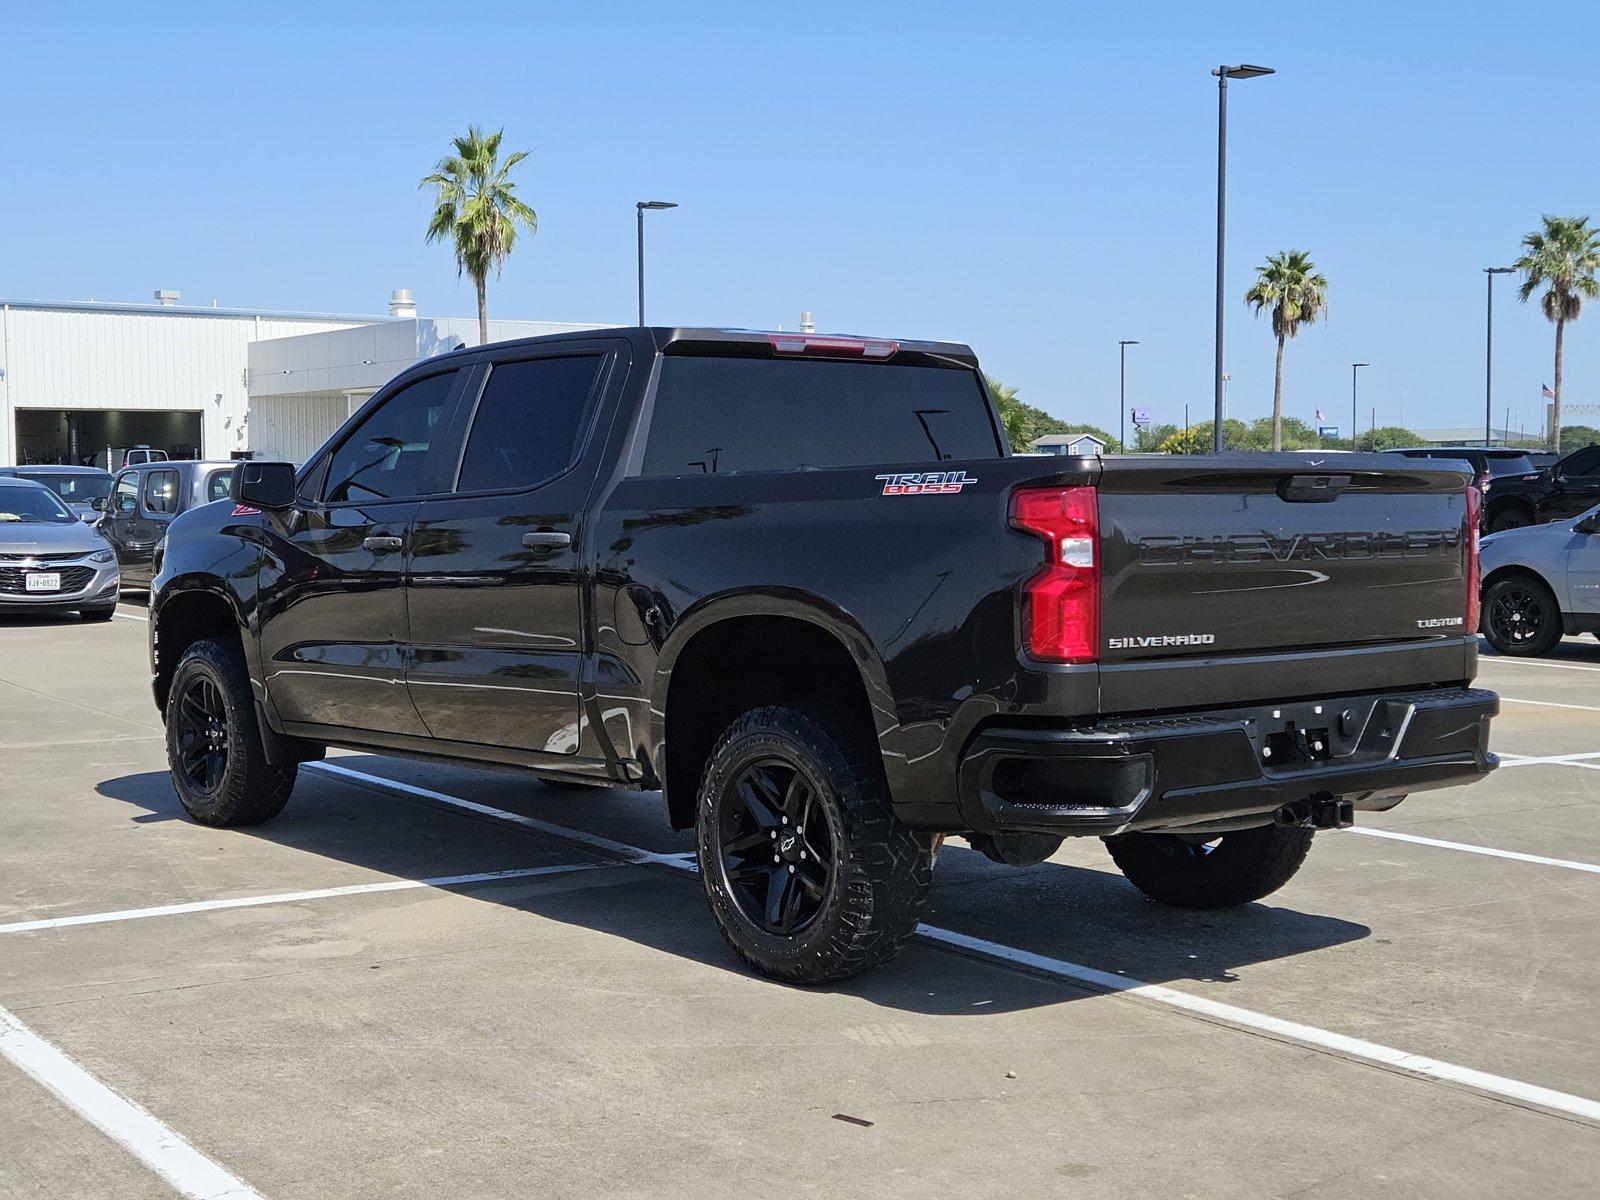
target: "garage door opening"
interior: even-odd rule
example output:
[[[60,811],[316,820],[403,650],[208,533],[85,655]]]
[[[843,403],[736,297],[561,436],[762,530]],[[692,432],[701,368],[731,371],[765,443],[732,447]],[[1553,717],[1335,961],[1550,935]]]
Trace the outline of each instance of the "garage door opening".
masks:
[[[92,465],[109,447],[113,452],[143,445],[165,451],[171,459],[195,459],[202,456],[202,411],[17,409],[15,430],[16,460],[18,464],[51,464]]]

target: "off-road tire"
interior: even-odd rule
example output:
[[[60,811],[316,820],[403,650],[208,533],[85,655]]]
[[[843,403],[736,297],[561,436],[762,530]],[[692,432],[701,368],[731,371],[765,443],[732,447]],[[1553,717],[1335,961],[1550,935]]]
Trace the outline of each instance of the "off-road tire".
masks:
[[[1224,834],[1203,846],[1171,834],[1137,833],[1107,840],[1107,851],[1128,880],[1153,900],[1172,906],[1191,909],[1219,909],[1256,901],[1282,887],[1297,873],[1310,850],[1314,829],[1272,825]]]
[[[698,796],[697,845],[703,883],[714,918],[735,954],[756,971],[786,983],[813,985],[844,980],[888,962],[915,931],[927,897],[932,873],[933,837],[906,827],[894,814],[881,764],[866,740],[853,735],[823,708],[768,706],[745,712],[722,734],[708,760]],[[831,860],[809,923],[787,935],[769,932],[740,906],[723,852],[725,812],[729,805],[745,808],[734,787],[748,769],[775,761],[794,775],[803,776],[813,804],[811,823],[824,816]]]
[[[242,826],[266,821],[282,812],[296,781],[297,765],[275,766],[268,764],[261,739],[247,668],[240,647],[214,639],[198,640],[185,651],[174,672],[165,710],[167,754],[173,787],[188,815],[200,824],[217,827]],[[219,696],[226,718],[221,722],[227,759],[217,784],[209,789],[198,786],[183,769],[180,743],[184,722],[180,710],[193,687],[207,681]]]
[[[1499,580],[1484,593],[1480,621],[1481,631],[1496,653],[1521,657],[1534,657],[1546,655],[1562,640],[1564,625],[1558,601],[1549,587],[1529,574],[1515,574]],[[1503,610],[1509,605],[1524,615],[1527,625],[1513,625]]]

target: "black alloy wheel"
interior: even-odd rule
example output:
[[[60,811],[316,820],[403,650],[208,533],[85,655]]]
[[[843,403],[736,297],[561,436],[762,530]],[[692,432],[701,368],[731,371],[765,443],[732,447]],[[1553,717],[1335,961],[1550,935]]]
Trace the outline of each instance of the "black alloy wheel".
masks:
[[[176,738],[179,762],[177,766],[186,781],[201,795],[213,793],[220,787],[227,772],[229,753],[228,718],[222,696],[215,682],[204,675],[196,675],[189,680],[178,701]]]
[[[813,787],[796,765],[771,756],[746,765],[732,784],[740,803],[723,807],[720,816],[720,863],[731,894],[744,916],[768,933],[786,937],[802,933],[817,919],[830,891],[834,860],[833,835]]]
[[[1499,581],[1489,589],[1484,601],[1483,632],[1493,648],[1501,653],[1517,656],[1535,656],[1547,653],[1558,643],[1562,635],[1562,619],[1553,594],[1541,583],[1531,578],[1519,576]]]

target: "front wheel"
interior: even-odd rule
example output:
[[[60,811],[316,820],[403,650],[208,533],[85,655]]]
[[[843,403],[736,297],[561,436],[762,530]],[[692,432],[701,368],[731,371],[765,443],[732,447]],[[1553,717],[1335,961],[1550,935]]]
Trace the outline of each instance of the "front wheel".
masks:
[[[1107,840],[1107,850],[1127,879],[1153,900],[1173,906],[1192,909],[1213,909],[1231,907],[1255,901],[1281,888],[1296,874],[1309,852],[1314,829],[1271,825],[1223,834],[1203,841],[1203,835],[1183,836],[1159,833],[1135,833]]]
[[[796,984],[821,984],[854,976],[890,960],[916,928],[929,889],[933,855],[932,837],[909,829],[894,814],[881,766],[862,743],[820,709],[768,706],[745,713],[719,739],[705,771],[698,800],[697,845],[702,877],[714,918],[731,947],[752,968],[775,979]]]
[[[222,827],[259,823],[277,815],[286,804],[296,779],[297,766],[274,766],[266,762],[246,665],[239,646],[205,638],[187,648],[174,672],[165,710],[167,750],[172,784],[186,812],[200,824]]]
[[[1530,526],[1533,522],[1531,514],[1524,509],[1512,507],[1499,511],[1488,521],[1488,533],[1498,533]]]
[[[1497,652],[1513,656],[1541,656],[1553,649],[1563,636],[1563,621],[1555,596],[1542,582],[1529,576],[1521,575],[1499,580],[1488,589],[1483,598],[1482,633]]]

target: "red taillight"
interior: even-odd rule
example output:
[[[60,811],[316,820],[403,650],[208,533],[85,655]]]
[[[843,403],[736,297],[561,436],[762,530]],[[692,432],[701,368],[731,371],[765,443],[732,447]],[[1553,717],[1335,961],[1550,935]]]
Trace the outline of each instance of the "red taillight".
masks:
[[[891,340],[791,333],[772,333],[767,335],[771,347],[776,353],[817,357],[846,358],[873,360],[886,360],[898,353],[899,343]]]
[[[1060,662],[1096,662],[1099,652],[1099,566],[1097,500],[1095,489],[1087,487],[1020,489],[1012,495],[1010,518],[1012,526],[1040,537],[1046,544],[1045,566],[1022,586],[1022,625],[1024,645],[1031,658]]]
[[[1469,486],[1465,489],[1466,509],[1464,521],[1464,536],[1465,572],[1467,591],[1466,610],[1466,630],[1470,635],[1476,632],[1479,624],[1480,612],[1479,530],[1482,498],[1478,488]]]

